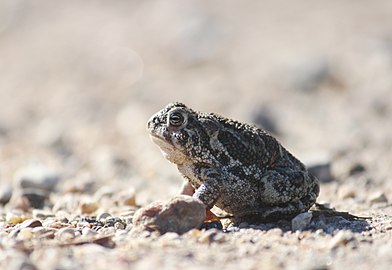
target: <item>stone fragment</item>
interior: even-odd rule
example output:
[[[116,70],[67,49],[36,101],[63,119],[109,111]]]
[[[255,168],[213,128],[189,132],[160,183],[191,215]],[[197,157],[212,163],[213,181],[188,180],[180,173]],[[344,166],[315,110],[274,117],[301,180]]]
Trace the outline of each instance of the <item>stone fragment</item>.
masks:
[[[33,209],[32,214],[34,218],[43,220],[48,218],[55,217],[55,214],[49,211],[45,210],[37,209]]]
[[[42,226],[42,225],[41,221],[40,221],[36,219],[28,219],[24,221],[20,224],[20,228],[33,228]]]
[[[356,191],[354,187],[355,186],[347,185],[343,185],[339,187],[337,194],[339,199],[355,198],[357,195]]]
[[[42,165],[33,164],[25,168],[20,169],[15,175],[14,180],[19,187],[23,189],[29,188],[43,190],[49,192],[54,190],[60,179],[60,175],[55,171],[49,168]]]
[[[97,215],[97,219],[98,221],[102,221],[109,217],[111,217],[111,214],[107,213],[108,212],[103,212]]]
[[[350,242],[354,240],[354,235],[352,232],[348,231],[340,231],[331,239],[330,244],[330,248],[333,249],[341,246],[345,246]]]
[[[86,237],[92,237],[97,235],[99,233],[87,227],[84,227],[82,230],[82,235]]]
[[[116,197],[120,205],[132,206],[136,206],[136,201],[135,190],[133,189],[127,189],[118,193]]]
[[[202,225],[205,217],[205,207],[203,203],[193,197],[184,195],[179,195],[165,202],[159,202],[161,201],[154,202],[138,210],[133,217],[133,223],[135,226],[132,230],[140,230],[157,231],[163,234],[167,232],[175,232],[179,234],[182,234],[194,228],[197,228]]]
[[[22,228],[18,234],[17,235],[16,239],[19,240],[23,241],[28,240],[34,237],[34,235],[32,231],[32,228]]]
[[[320,89],[322,85],[328,83],[334,79],[331,73],[331,67],[326,57],[322,55],[315,55],[311,56],[303,57],[295,61],[293,61],[287,72],[288,75],[286,79],[289,88],[306,93],[315,92]]]
[[[305,230],[310,223],[312,218],[312,213],[310,212],[305,212],[303,213],[302,213],[293,218],[291,222],[292,231],[300,231]]]
[[[333,181],[334,178],[332,174],[331,165],[331,160],[329,156],[327,154],[323,153],[314,153],[306,159],[304,161],[308,169],[309,173],[315,176],[321,182],[329,182]]]
[[[280,134],[276,124],[276,120],[271,110],[267,107],[262,107],[253,113],[252,122],[253,122],[258,126],[262,128],[270,133],[275,134],[275,135]]]
[[[53,228],[43,227],[36,227],[32,229],[32,231],[36,237],[40,238],[41,239],[53,239],[55,236],[55,232],[56,234],[57,230]]]
[[[365,166],[359,163],[357,163],[353,164],[350,168],[349,173],[350,176],[362,173],[366,171],[366,170]]]
[[[379,192],[375,192],[370,195],[369,196],[369,202],[372,203],[387,203],[388,201],[387,197],[386,196],[382,191],[377,191]]]
[[[11,185],[4,184],[6,185],[0,185],[0,204],[4,205],[8,203],[10,201],[12,194],[12,189]]]
[[[84,214],[90,214],[94,212],[98,209],[98,204],[96,202],[92,201],[87,201],[81,202],[80,207],[81,213]]]
[[[59,229],[56,234],[56,237],[60,240],[64,241],[65,240],[70,240],[75,238],[76,236],[76,229],[67,227],[61,229]]]
[[[27,219],[26,217],[21,214],[14,213],[10,212],[9,211],[6,215],[6,218],[5,218],[7,222],[13,224],[17,224],[22,222]]]

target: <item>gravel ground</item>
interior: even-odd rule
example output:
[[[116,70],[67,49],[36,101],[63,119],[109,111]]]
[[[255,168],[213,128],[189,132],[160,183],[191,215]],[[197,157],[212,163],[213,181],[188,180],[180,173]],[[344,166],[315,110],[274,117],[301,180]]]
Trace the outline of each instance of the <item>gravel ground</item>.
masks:
[[[387,0],[367,1],[179,1],[56,1],[0,0],[0,269],[175,269],[262,269],[389,269],[392,264],[392,181],[390,172],[392,157],[392,77],[392,2]],[[148,117],[171,101],[180,101],[198,110],[214,112],[267,128],[295,155],[305,162],[322,181],[319,204],[363,218],[327,214],[316,210],[293,220],[262,224],[240,224],[234,227],[223,220],[224,230],[191,230],[183,234],[139,230],[132,217],[139,208],[157,200],[165,201],[176,195],[181,185],[181,179],[174,166],[168,163],[149,139],[145,127]]]

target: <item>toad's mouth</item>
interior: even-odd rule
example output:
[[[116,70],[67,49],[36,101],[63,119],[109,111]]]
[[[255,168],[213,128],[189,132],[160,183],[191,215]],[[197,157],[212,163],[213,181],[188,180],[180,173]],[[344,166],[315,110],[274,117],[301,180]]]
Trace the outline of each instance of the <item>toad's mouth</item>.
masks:
[[[159,147],[162,153],[167,160],[178,165],[188,162],[188,157],[181,150],[176,147],[175,146],[171,140],[167,140],[161,136],[156,134],[151,133],[150,136],[151,140]]]
[[[154,133],[150,133],[150,138],[152,141],[154,143],[160,147],[164,147],[164,146],[169,148],[174,148],[174,146],[170,139],[169,141],[161,136],[163,135],[159,135]]]

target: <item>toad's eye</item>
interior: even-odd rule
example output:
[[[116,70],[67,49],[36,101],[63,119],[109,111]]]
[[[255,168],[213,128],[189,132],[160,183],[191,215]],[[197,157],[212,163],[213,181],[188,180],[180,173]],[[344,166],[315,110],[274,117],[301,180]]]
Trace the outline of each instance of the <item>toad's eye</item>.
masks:
[[[169,122],[171,126],[178,127],[182,125],[184,123],[185,119],[184,115],[179,112],[171,112],[169,116]]]

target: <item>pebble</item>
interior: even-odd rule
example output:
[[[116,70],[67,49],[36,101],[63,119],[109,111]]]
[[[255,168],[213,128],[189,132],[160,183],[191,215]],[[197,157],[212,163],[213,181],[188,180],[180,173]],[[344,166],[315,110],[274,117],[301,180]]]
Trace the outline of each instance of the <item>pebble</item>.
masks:
[[[108,212],[103,212],[97,215],[97,219],[98,221],[102,221],[109,217],[111,217],[111,214],[107,213]]]
[[[36,219],[28,219],[24,221],[20,224],[20,228],[33,228],[42,226],[42,225],[41,221],[40,221]]]
[[[85,200],[87,201],[81,202],[80,206],[80,210],[82,214],[90,214],[94,212],[98,209],[98,204],[94,201],[89,201]]]
[[[244,228],[248,228],[249,226],[250,225],[246,222],[242,222],[237,226],[241,229]]]
[[[322,84],[332,79],[331,78],[331,73],[330,66],[325,56],[321,55],[311,56],[303,57],[296,61],[293,61],[291,66],[288,71],[288,75],[287,80],[289,88],[304,92],[304,93],[318,91]]]
[[[177,239],[178,241],[180,238],[178,234],[174,232],[167,232],[159,238],[159,245],[162,247],[173,246],[173,245]]]
[[[377,191],[379,192],[375,192],[370,195],[369,194],[369,199],[368,199],[370,203],[388,203],[388,200],[386,196],[382,191]]]
[[[278,134],[280,133],[277,127],[275,118],[270,109],[268,108],[262,107],[253,113],[252,122],[253,122],[258,126],[262,128],[270,133],[274,134]]]
[[[59,240],[64,241],[74,239],[76,236],[76,229],[67,227],[65,228],[59,229],[55,235]]]
[[[0,204],[4,205],[8,203],[10,200],[12,196],[12,189],[11,185],[4,184],[6,185],[0,185]]]
[[[55,216],[52,212],[45,210],[37,209],[33,209],[32,212],[33,217],[37,219],[42,219],[44,220],[51,217],[55,217]]]
[[[349,174],[350,176],[365,172],[366,170],[365,166],[364,165],[359,163],[356,163],[352,165],[349,170]]]
[[[330,249],[333,249],[342,246],[346,246],[347,244],[355,239],[353,233],[349,231],[342,231],[344,230],[340,231],[331,239],[329,246]]]
[[[116,195],[116,200],[118,201],[120,205],[132,206],[136,206],[137,205],[136,202],[135,190],[133,189],[127,189],[129,190],[124,190],[120,192]]]
[[[98,201],[104,198],[112,198],[116,193],[116,189],[112,186],[103,186],[97,190],[94,195],[94,199]]]
[[[347,185],[343,185],[339,187],[337,194],[339,199],[355,198],[357,195],[356,191],[354,187],[355,186]]]
[[[98,230],[98,233],[104,235],[111,235],[115,234],[116,229],[113,227],[108,227],[106,228],[102,228]]]
[[[220,230],[216,229],[211,229],[203,232],[202,233],[198,240],[199,242],[204,244],[208,243],[209,244],[213,242],[224,242],[225,238],[224,239],[224,235]]]
[[[271,229],[267,231],[267,235],[279,236],[283,236],[283,232],[282,229],[278,228],[274,228],[272,229]]]
[[[194,228],[197,228],[202,225],[205,217],[205,206],[198,200],[190,196],[183,195],[179,195],[165,202],[159,202],[161,201],[154,202],[138,210],[133,217],[134,231],[139,230],[159,231],[162,235],[167,232],[175,232],[178,234],[182,234]]]
[[[130,210],[132,211],[128,211],[120,213],[119,216],[126,224],[131,224],[132,222],[133,217],[136,211],[134,210]]]
[[[40,209],[43,208],[48,197],[48,195],[47,191],[35,188],[26,188],[21,191],[21,195],[20,195],[22,200],[26,199],[27,201],[22,203],[27,203],[28,208],[33,207],[31,208],[36,208]],[[21,209],[24,209],[25,205],[24,207],[21,207]]]
[[[98,234],[98,232],[94,230],[87,227],[84,227],[82,230],[82,235],[85,236],[89,237],[94,236]]]
[[[306,158],[304,160],[310,174],[314,175],[319,181],[325,183],[330,182],[334,180],[334,177],[332,173],[331,164],[331,159],[327,153],[321,152],[320,153],[316,152],[318,153],[313,153],[311,154]]]
[[[10,212],[9,211],[6,215],[6,221],[12,224],[17,224],[22,222],[28,218],[22,215]]]
[[[32,229],[33,234],[37,237],[43,239],[52,239],[54,238],[57,231],[57,230],[53,228],[43,227],[36,227]]]
[[[33,164],[28,166],[17,171],[14,177],[14,181],[19,187],[23,189],[30,188],[48,191],[53,191],[58,183],[60,179],[60,175],[55,171],[43,165],[37,164]]]
[[[32,228],[25,228],[21,229],[16,238],[19,240],[26,240],[30,239],[34,237],[34,233],[32,232]]]
[[[312,214],[311,212],[306,212],[298,215],[291,220],[291,225],[292,231],[302,231],[306,229],[310,223],[313,215]]]
[[[117,230],[123,230],[126,228],[126,224],[125,226],[124,224],[120,222],[116,222],[114,225],[114,228]]]

